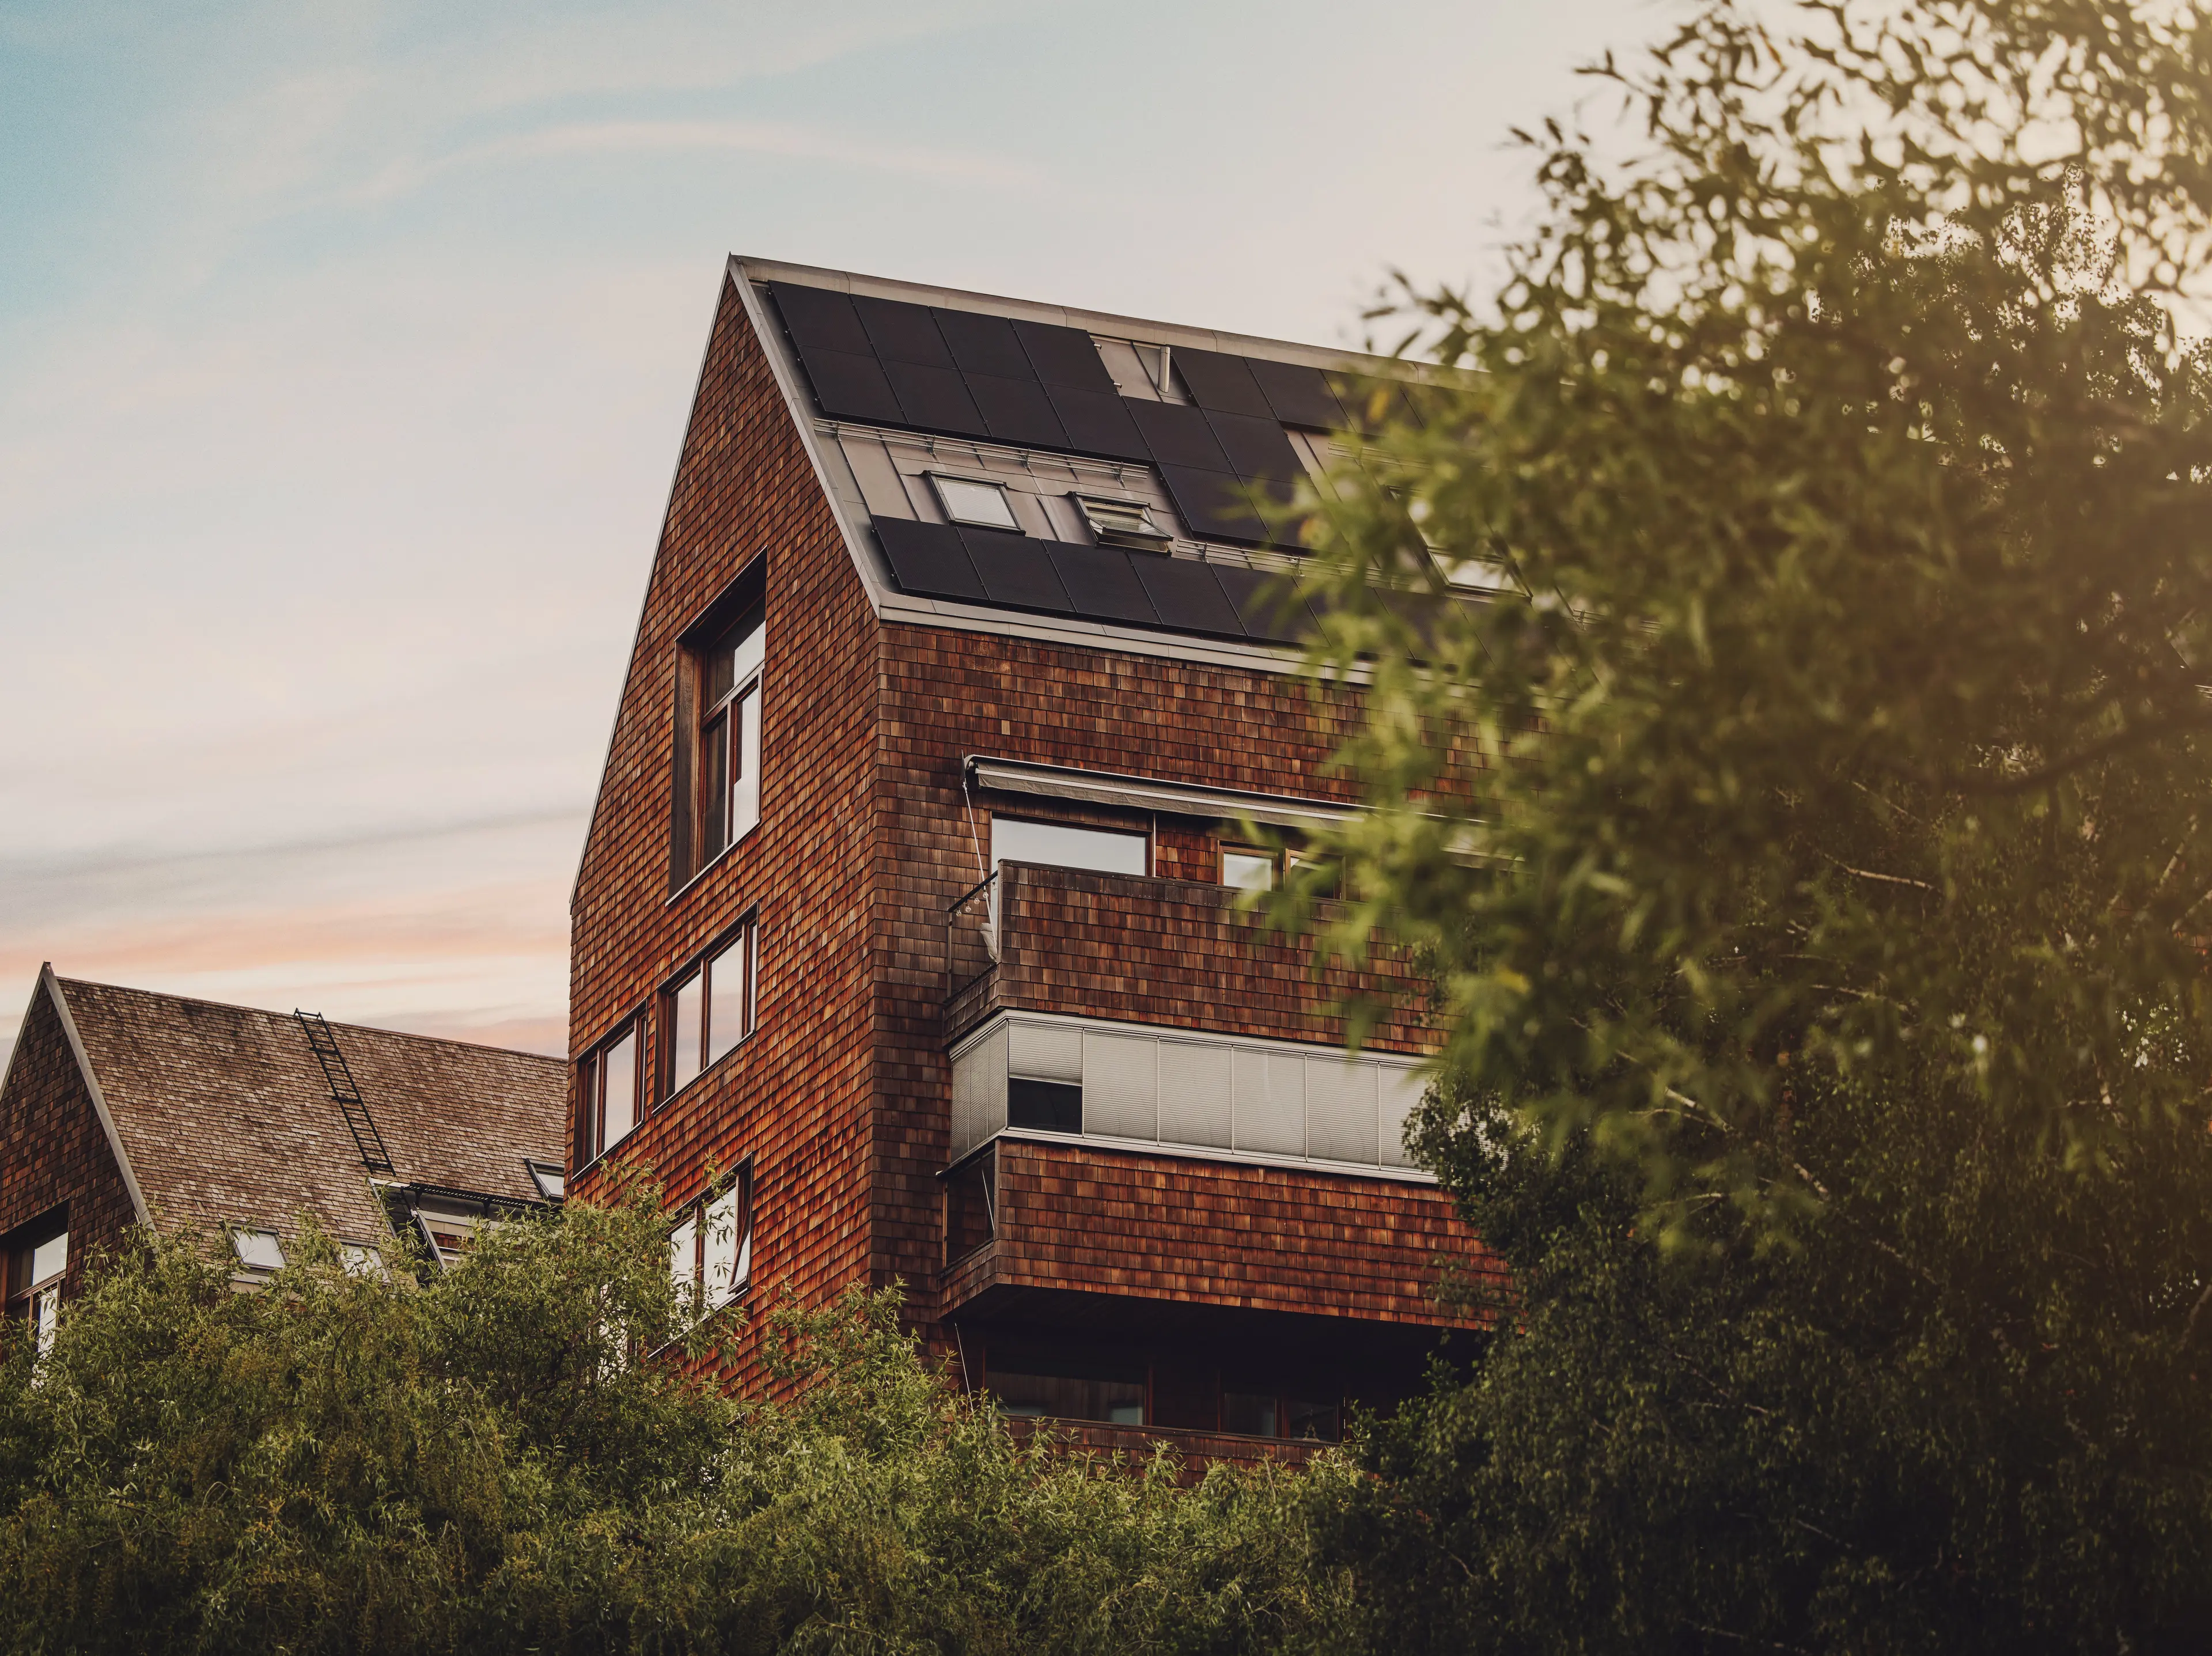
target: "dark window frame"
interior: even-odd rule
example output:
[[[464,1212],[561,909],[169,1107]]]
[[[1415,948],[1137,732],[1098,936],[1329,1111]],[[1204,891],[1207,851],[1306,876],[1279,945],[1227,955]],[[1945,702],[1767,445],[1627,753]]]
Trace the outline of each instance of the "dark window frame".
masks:
[[[742,1047],[758,1029],[762,945],[761,907],[756,903],[706,947],[695,954],[666,981],[658,993],[659,1039],[656,1042],[653,1109],[662,1108]],[[744,978],[739,1003],[740,1028],[736,1038],[719,1052],[714,1052],[714,968],[737,945],[744,949],[739,963]],[[683,1038],[678,998],[696,981],[700,985],[699,1063],[690,1077],[678,1080],[678,1041]]]
[[[650,1034],[647,1007],[640,1006],[631,1010],[594,1043],[578,1063],[577,1131],[579,1170],[594,1164],[635,1134],[650,1113],[652,1070],[649,1061]],[[621,1137],[609,1142],[605,1136],[606,1058],[626,1038],[635,1036],[636,1044],[632,1060],[635,1069],[632,1122]]]
[[[770,629],[766,601],[767,554],[760,551],[678,635],[674,675],[675,700],[671,761],[669,900],[672,901],[758,828],[765,815],[759,785],[766,755],[766,647]],[[739,708],[749,695],[754,698],[754,819],[744,833],[729,833],[734,779],[730,773],[734,721],[737,757],[742,762],[745,747]],[[728,684],[714,682],[718,652],[747,622],[757,616],[762,638],[761,664]]]
[[[52,1323],[44,1313],[57,1313],[74,1253],[70,1247],[69,1207],[65,1202],[15,1228],[0,1244],[4,1252],[4,1314],[31,1327],[42,1351],[51,1344]],[[64,1244],[60,1267],[35,1280],[29,1277],[38,1249],[58,1237]]]
[[[745,1296],[753,1281],[752,1247],[757,1228],[758,1193],[753,1156],[743,1156],[727,1178],[718,1181],[705,1193],[677,1210],[671,1217],[671,1277],[675,1279],[674,1234],[687,1224],[692,1227],[690,1283],[694,1296],[693,1308],[700,1318],[711,1317]],[[710,1236],[708,1221],[710,1212],[733,1189],[738,1192],[737,1210],[738,1220],[733,1238],[732,1281],[726,1296],[716,1304],[707,1303],[706,1271]]]

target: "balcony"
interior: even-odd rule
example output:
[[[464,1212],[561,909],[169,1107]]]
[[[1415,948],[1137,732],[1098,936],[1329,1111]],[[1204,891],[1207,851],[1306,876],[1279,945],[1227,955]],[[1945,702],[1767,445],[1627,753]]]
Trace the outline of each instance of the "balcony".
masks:
[[[1011,863],[954,905],[947,918],[945,1031],[950,1047],[997,1014],[1021,1010],[1342,1048],[1347,1030],[1339,1007],[1347,997],[1368,997],[1385,1009],[1363,1044],[1376,1052],[1417,1055],[1433,1050],[1434,1041],[1419,1021],[1426,986],[1401,955],[1380,951],[1369,969],[1356,973],[1334,961],[1316,969],[1311,944],[1269,929],[1258,915],[1239,907],[1237,891],[1208,883]]]

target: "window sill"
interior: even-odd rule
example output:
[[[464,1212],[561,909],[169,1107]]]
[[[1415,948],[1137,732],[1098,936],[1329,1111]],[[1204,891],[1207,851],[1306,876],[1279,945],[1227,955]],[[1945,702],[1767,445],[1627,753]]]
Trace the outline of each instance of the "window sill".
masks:
[[[735,852],[761,831],[763,823],[756,822],[747,832],[724,847],[667,896],[664,902],[664,908],[673,907],[688,895]]]
[[[739,1039],[736,1043],[681,1087],[653,1107],[647,1119],[659,1116],[673,1107],[740,1052],[755,1039],[758,1033],[757,1028]]]

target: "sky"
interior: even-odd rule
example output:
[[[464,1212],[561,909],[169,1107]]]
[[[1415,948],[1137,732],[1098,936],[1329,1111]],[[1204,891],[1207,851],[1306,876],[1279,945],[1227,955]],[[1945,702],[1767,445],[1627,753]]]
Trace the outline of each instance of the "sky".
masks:
[[[557,1052],[564,1049],[568,894],[726,255],[740,252],[1320,343],[1361,343],[1360,307],[1391,271],[1479,288],[1535,197],[1510,131],[1592,96],[1576,66],[1661,33],[1665,0],[1118,1],[1115,3],[408,3],[0,0],[0,1059],[45,961],[66,975]]]

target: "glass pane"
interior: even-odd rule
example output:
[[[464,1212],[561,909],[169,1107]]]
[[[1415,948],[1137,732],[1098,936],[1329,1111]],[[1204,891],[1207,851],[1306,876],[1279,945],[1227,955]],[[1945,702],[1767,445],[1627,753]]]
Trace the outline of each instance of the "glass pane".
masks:
[[[989,1387],[1005,1414],[1025,1416],[1048,1416],[1137,1425],[1144,1424],[1144,1388],[1141,1381],[1007,1373],[994,1368],[989,1374]]]
[[[698,1274],[698,1225],[696,1215],[687,1216],[672,1230],[670,1240],[670,1275],[681,1296],[689,1296],[695,1289]]]
[[[708,1063],[717,1061],[743,1039],[750,1027],[746,943],[750,925],[708,966]]]
[[[995,485],[940,476],[933,479],[947,516],[954,522],[1018,531],[1019,528],[1003,489]]]
[[[606,1051],[603,1062],[604,1083],[601,1149],[615,1144],[632,1130],[637,1120],[636,1075],[637,1040],[634,1027]]]
[[[680,1090],[699,1074],[703,1064],[704,1002],[704,974],[696,974],[678,989],[672,998],[672,1049],[671,1075],[671,1092]]]
[[[349,1275],[374,1277],[382,1275],[383,1268],[380,1252],[374,1247],[354,1244],[341,1244],[339,1252],[342,1268]]]
[[[993,864],[1008,860],[1143,876],[1148,872],[1147,837],[1140,833],[1126,833],[995,816],[991,822]]]
[[[765,636],[763,610],[756,607],[726,638],[730,673],[723,691],[743,685],[763,666]]]
[[[720,852],[727,842],[728,742],[726,717],[719,715],[702,726],[701,753],[700,803],[701,811],[699,861],[702,865]]]
[[[33,1313],[35,1328],[34,1342],[37,1352],[42,1356],[51,1350],[57,1332],[61,1289],[57,1286],[39,1293],[34,1298]]]
[[[68,1238],[65,1231],[35,1245],[33,1251],[28,1281],[34,1285],[62,1272],[67,1264]]]
[[[284,1260],[278,1238],[273,1232],[239,1230],[232,1233],[234,1247],[240,1263],[249,1270],[276,1271],[283,1267]]]
[[[734,711],[738,736],[732,786],[731,839],[741,838],[758,823],[760,818],[761,695],[757,685],[739,698]]]
[[[1012,1127],[1072,1133],[1082,1132],[1083,1093],[1081,1086],[1012,1077],[1007,1083],[1007,1125]]]
[[[1273,886],[1274,864],[1273,857],[1262,852],[1224,848],[1221,857],[1221,884],[1247,890],[1267,890]]]
[[[744,1270],[749,1266],[745,1181],[742,1178],[708,1208],[705,1236],[705,1280],[707,1305],[713,1309],[727,1303],[744,1280]]]
[[[1334,1402],[1326,1403],[1306,1401],[1291,1398],[1285,1402],[1285,1435],[1291,1438],[1335,1442],[1340,1437],[1338,1406]]]
[[[1222,1399],[1222,1425],[1224,1431],[1247,1435],[1270,1437],[1277,1435],[1277,1398],[1273,1395],[1224,1391]]]

